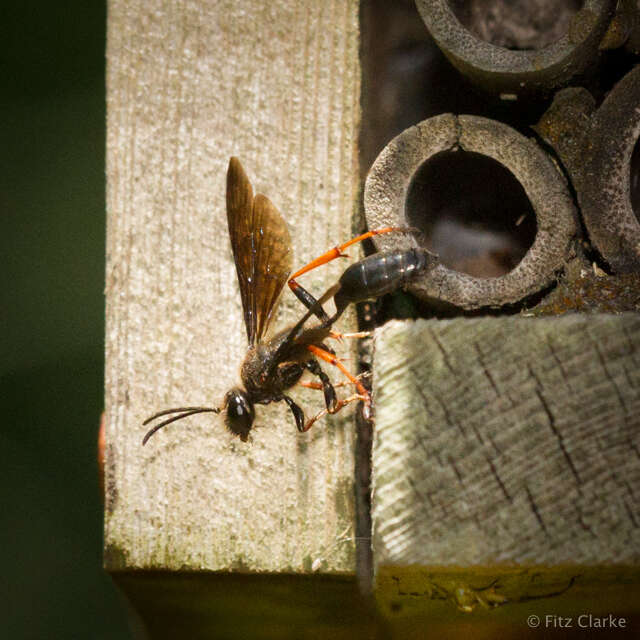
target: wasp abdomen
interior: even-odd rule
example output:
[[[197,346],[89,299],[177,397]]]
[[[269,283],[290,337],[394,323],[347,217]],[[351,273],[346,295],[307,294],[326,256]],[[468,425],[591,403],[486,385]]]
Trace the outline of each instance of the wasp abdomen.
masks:
[[[339,281],[340,287],[334,298],[338,316],[348,304],[378,297],[401,288],[418,275],[436,264],[437,258],[425,249],[421,248],[413,248],[406,250],[398,250],[374,254],[348,267],[342,275]]]

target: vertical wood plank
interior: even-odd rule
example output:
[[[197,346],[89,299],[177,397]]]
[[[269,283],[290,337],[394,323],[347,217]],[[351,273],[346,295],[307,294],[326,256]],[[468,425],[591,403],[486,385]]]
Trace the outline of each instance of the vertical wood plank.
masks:
[[[185,404],[218,405],[227,389],[236,384],[246,345],[240,300],[226,226],[225,172],[230,155],[239,156],[257,192],[264,192],[284,214],[292,234],[297,265],[351,235],[358,185],[356,141],[359,122],[358,2],[354,0],[313,1],[189,0],[139,2],[110,0],[108,30],[107,235],[106,438],[105,566],[110,570],[148,568],[345,573],[354,572],[353,511],[354,442],[351,410],[315,426],[308,434],[298,436],[290,413],[281,405],[258,406],[253,442],[244,444],[227,433],[219,416],[198,415],[161,431],[143,448],[143,418],[160,409]],[[340,265],[332,264],[305,277],[304,285],[319,293],[338,276]],[[276,324],[281,327],[300,316],[301,304],[286,290]],[[310,414],[323,407],[318,392],[295,393]]]

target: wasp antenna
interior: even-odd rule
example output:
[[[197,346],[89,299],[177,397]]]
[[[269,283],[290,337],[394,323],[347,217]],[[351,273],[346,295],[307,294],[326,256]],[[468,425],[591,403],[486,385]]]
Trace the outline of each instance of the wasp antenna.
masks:
[[[157,418],[162,416],[171,414],[175,413],[194,412],[199,412],[212,411],[217,413],[221,410],[219,408],[203,407],[181,407],[177,408],[173,408],[160,411],[151,416],[145,420],[142,424],[146,425]]]
[[[197,407],[188,407],[183,408],[168,409],[157,413],[144,421],[143,425],[147,424],[151,421],[161,416],[173,413],[179,413],[179,414],[161,422],[149,430],[145,435],[141,444],[144,446],[151,436],[163,427],[173,422],[177,421],[195,414],[207,412],[219,413],[221,408]]]

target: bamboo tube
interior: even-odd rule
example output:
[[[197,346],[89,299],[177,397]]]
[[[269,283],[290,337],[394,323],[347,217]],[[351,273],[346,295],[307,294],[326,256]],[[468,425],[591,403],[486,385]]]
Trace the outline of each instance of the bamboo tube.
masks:
[[[481,117],[444,114],[426,120],[406,130],[389,143],[374,162],[366,181],[364,199],[368,228],[391,226],[415,226],[415,218],[406,199],[419,168],[444,152],[470,152],[490,157],[509,170],[521,185],[532,206],[536,218],[537,230],[533,243],[517,266],[503,275],[496,277],[475,277],[440,264],[407,287],[411,293],[423,299],[438,299],[466,309],[503,305],[518,302],[551,284],[571,253],[572,240],[577,229],[575,209],[565,179],[551,160],[535,143],[504,124]],[[406,235],[387,234],[374,239],[378,250],[402,249],[418,245],[417,238]]]

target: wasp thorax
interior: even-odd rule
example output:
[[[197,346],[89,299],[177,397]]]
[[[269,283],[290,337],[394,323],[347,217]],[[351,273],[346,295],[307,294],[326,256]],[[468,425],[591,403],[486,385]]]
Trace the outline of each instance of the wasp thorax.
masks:
[[[239,436],[242,441],[246,441],[253,424],[255,413],[254,407],[246,392],[239,388],[234,388],[227,392],[224,399],[225,413],[225,423],[228,429],[235,435]]]

